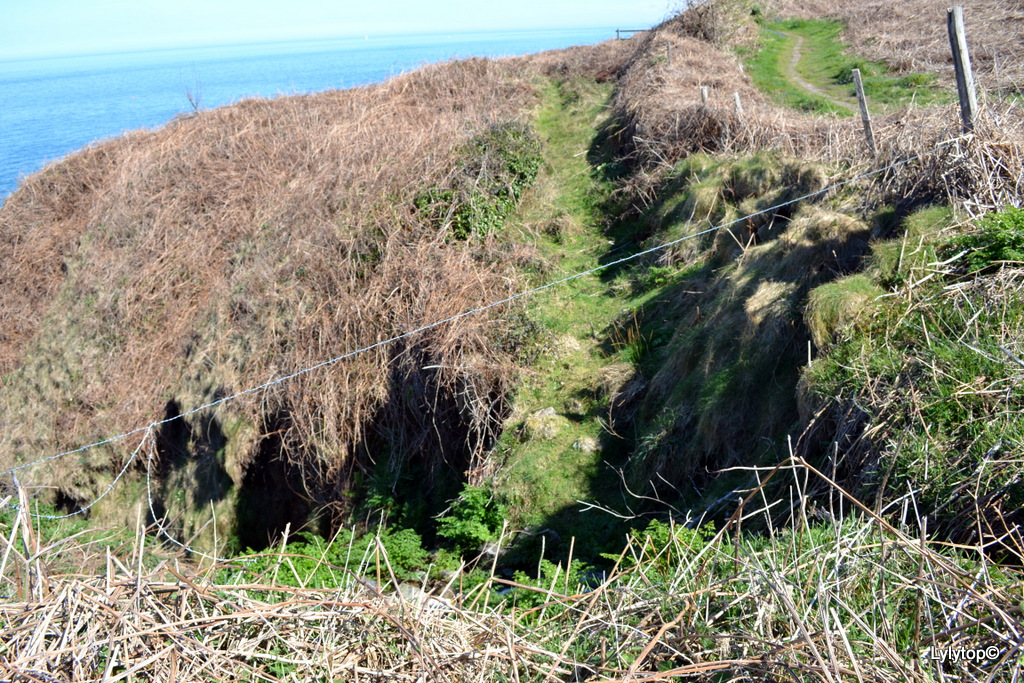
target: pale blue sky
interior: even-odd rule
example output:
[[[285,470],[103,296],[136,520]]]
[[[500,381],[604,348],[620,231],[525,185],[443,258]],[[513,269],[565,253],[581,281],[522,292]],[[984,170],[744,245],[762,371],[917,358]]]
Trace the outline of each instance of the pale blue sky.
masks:
[[[514,29],[596,27],[637,28],[653,25],[665,17],[673,0],[519,0],[499,2],[484,0],[333,0],[0,0],[0,60],[51,56],[283,40],[374,35]]]

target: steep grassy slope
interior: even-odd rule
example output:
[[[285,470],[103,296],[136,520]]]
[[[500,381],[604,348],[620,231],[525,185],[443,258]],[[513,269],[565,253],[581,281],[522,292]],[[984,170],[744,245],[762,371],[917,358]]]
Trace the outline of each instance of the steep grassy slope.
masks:
[[[947,208],[935,207],[914,213],[901,225],[902,235],[873,244],[865,272],[814,290],[806,315],[822,348],[829,349],[805,371],[801,384],[808,412],[815,415],[800,447],[805,456],[834,460],[840,479],[865,500],[875,500],[878,506],[897,504],[911,493],[919,510],[929,515],[932,532],[976,544],[989,544],[996,555],[1019,554],[1021,504],[1024,499],[1019,462],[1024,454],[1018,417],[1022,408],[1020,331],[1024,310],[1019,246],[1024,243],[1024,217],[1018,209],[992,214],[970,227],[959,224]]]

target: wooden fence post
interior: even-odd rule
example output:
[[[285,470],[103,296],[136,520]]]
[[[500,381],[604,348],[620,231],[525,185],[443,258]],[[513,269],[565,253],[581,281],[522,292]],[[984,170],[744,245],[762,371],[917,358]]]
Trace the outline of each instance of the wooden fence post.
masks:
[[[947,10],[947,25],[953,57],[959,100],[964,131],[969,132],[973,131],[977,113],[977,99],[975,85],[971,67],[965,32],[962,6],[955,6]]]
[[[860,71],[858,68],[853,68],[852,72],[863,125],[867,143],[872,155],[877,155],[877,150],[870,117],[868,109]]]
[[[708,86],[701,86],[700,91],[702,103],[703,105],[707,105],[708,101]]]
[[[744,117],[744,114],[739,93],[734,91],[735,108],[738,118],[742,121]]]

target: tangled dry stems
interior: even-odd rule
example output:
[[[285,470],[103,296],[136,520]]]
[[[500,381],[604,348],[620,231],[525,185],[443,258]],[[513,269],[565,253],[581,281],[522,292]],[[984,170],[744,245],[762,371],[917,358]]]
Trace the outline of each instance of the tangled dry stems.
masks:
[[[383,578],[379,587],[340,567],[338,589],[296,588],[279,579],[289,572],[291,558],[281,553],[261,576],[221,566],[197,574],[155,548],[142,530],[122,553],[101,553],[68,538],[47,545],[20,511],[9,528],[0,527],[0,588],[8,597],[0,607],[0,668],[14,681],[219,680],[533,681],[554,680],[649,681],[681,677],[707,681],[726,671],[736,680],[774,680],[785,672],[825,680],[880,680],[1013,680],[1020,672],[1019,583],[1002,581],[971,548],[953,549],[920,538],[914,518],[896,529],[801,460],[792,458],[773,470],[762,470],[762,484],[748,494],[728,524],[706,542],[677,526],[669,542],[657,546],[649,536],[632,539],[603,581],[589,588],[558,571],[542,586],[526,586],[494,578],[467,592],[453,591],[455,580],[426,592],[399,591],[382,545],[360,564]],[[793,527],[759,537],[742,536],[742,521],[773,516],[785,502],[764,500],[764,487],[772,478],[791,477]],[[929,651],[994,647],[995,657],[952,665],[929,660]],[[832,490],[835,510],[816,510],[803,494],[811,480]],[[71,550],[90,556],[94,575],[57,572]],[[491,605],[494,587],[511,583],[523,607]],[[832,527],[816,527],[814,516],[847,516]]]

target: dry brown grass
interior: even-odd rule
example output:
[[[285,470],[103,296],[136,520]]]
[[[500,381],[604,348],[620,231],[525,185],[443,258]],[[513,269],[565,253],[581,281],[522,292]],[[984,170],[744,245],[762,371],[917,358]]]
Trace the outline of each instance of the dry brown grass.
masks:
[[[871,59],[885,62],[900,72],[938,72],[952,79],[952,61],[946,23],[946,10],[952,3],[935,0],[911,0],[904,2],[887,2],[883,0],[797,2],[790,0],[775,0],[769,7],[783,17],[838,19],[847,25],[843,38],[859,54]],[[956,3],[963,6],[972,66],[982,85],[989,88],[1018,90],[1024,83],[1024,6],[1012,0],[966,0]]]
[[[575,77],[582,76],[591,78],[599,82],[611,81],[618,78],[641,38],[623,40],[613,39],[599,44],[576,46],[565,49],[547,51],[519,59],[538,68],[547,75],[555,78],[570,76]]]
[[[1020,673],[1020,583],[966,548],[953,549],[918,537],[921,522],[911,517],[897,529],[798,459],[792,457],[777,468],[762,470],[762,484],[747,494],[727,524],[709,538],[679,524],[630,539],[614,566],[588,589],[559,567],[538,586],[491,578],[472,589],[461,590],[458,577],[427,592],[398,584],[382,546],[370,551],[361,564],[376,580],[361,580],[337,566],[338,588],[296,587],[292,564],[316,559],[269,552],[265,571],[218,567],[197,573],[170,557],[155,557],[142,532],[119,553],[103,553],[74,539],[51,543],[39,537],[25,514],[14,514],[0,531],[0,675],[17,682],[153,680],[177,683],[212,680],[293,681],[596,681],[719,680],[723,673],[738,681],[818,680],[835,681],[1015,680]],[[740,527],[763,521],[787,508],[793,526],[749,538]],[[959,663],[934,661],[929,653],[979,648],[987,655]],[[764,499],[765,484],[774,478],[791,480],[789,501]],[[59,571],[69,553],[87,555],[96,572]],[[828,509],[817,508],[805,491],[822,483],[832,492]],[[516,605],[495,606],[494,587],[514,584]],[[848,514],[828,528],[813,520],[842,511]]]
[[[5,376],[5,399],[0,407],[0,469],[136,428],[495,299],[515,289],[517,276],[497,241],[453,242],[416,212],[416,192],[444,183],[454,166],[453,149],[494,122],[527,117],[536,100],[529,73],[518,63],[475,59],[437,65],[367,88],[274,99],[254,99],[174,121],[159,130],[134,132],[74,154],[26,180],[0,210],[0,289],[0,370]],[[503,315],[498,310],[451,324],[218,407],[161,430],[161,473],[177,470],[183,450],[202,462],[180,472],[181,483],[208,471],[238,487],[257,458],[286,459],[302,469],[302,495],[320,504],[335,501],[356,467],[370,468],[386,442],[428,471],[470,469],[500,423],[505,389],[514,372],[508,352],[493,345],[487,321]],[[93,499],[136,443],[118,442],[23,475],[28,482],[55,486],[70,508]]]

